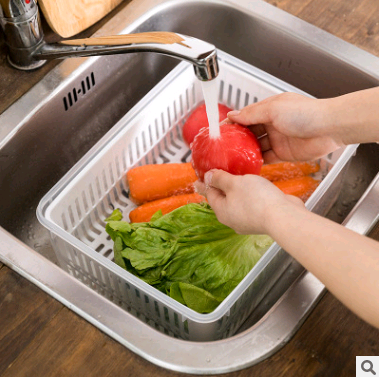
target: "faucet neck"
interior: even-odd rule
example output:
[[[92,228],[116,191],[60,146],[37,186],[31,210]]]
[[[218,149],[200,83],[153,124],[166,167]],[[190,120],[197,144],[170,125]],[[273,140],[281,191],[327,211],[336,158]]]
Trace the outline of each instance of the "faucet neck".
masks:
[[[153,52],[163,54],[183,60],[193,64],[196,77],[202,81],[208,81],[217,77],[219,70],[215,46],[207,42],[188,36],[172,32],[163,31],[158,31],[132,34],[69,40],[64,40],[54,44],[43,44],[34,52],[34,59],[50,59],[71,57],[78,56],[92,56],[109,55],[138,52]]]

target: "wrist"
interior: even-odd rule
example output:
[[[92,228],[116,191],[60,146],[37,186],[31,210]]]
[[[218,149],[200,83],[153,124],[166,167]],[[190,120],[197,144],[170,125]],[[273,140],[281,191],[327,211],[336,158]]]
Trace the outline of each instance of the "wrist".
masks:
[[[266,212],[265,220],[263,225],[265,230],[265,234],[269,235],[271,237],[276,240],[277,234],[283,231],[283,225],[291,221],[296,221],[301,213],[308,212],[302,200],[294,196],[290,195],[283,194],[280,199],[270,205]]]
[[[377,113],[379,88],[374,88],[347,94],[339,97],[323,100],[322,106],[324,106],[325,114],[325,121],[327,124],[327,131],[331,137],[341,145],[345,145],[357,143],[379,142],[379,123],[377,117]]]
[[[319,114],[321,114],[320,136],[330,137],[336,144],[340,146],[347,145],[346,140],[346,134],[348,133],[346,121],[344,119],[344,113],[341,108],[341,104],[338,96],[337,98],[323,99],[317,100]]]

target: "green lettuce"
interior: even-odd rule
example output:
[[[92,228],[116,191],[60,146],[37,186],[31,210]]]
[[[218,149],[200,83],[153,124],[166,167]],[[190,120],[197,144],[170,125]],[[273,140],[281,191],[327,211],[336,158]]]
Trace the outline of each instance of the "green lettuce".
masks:
[[[241,281],[258,261],[273,241],[268,235],[240,235],[230,228],[220,223],[217,219],[213,211],[207,203],[185,205],[165,215],[158,211],[148,223],[129,223],[122,220],[121,210],[115,210],[107,220],[106,230],[114,242],[114,259],[117,264],[179,302],[200,313],[208,313],[213,311],[231,292]]]

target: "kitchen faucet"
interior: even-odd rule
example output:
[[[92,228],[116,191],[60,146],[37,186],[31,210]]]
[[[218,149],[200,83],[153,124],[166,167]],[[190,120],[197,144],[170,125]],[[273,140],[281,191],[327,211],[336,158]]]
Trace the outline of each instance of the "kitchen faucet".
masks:
[[[153,32],[81,39],[64,40],[57,43],[46,44],[41,24],[39,10],[35,0],[0,0],[0,23],[5,35],[5,41],[9,49],[8,60],[13,67],[23,70],[31,70],[40,67],[49,59],[72,57],[82,57],[117,54],[136,52],[155,52],[184,60],[193,64],[197,78],[203,81],[208,81],[217,77],[219,70],[215,46],[204,41],[188,36],[171,32]]]

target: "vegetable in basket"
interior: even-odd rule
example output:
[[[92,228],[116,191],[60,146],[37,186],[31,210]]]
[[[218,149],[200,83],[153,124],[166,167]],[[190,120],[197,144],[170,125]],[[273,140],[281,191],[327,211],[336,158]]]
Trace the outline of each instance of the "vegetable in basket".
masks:
[[[193,141],[195,137],[203,127],[209,127],[208,118],[207,116],[205,103],[203,103],[198,106],[195,109],[191,114],[183,126],[182,132],[183,138],[187,145],[190,145]],[[227,113],[233,110],[222,104],[218,104],[219,118],[220,122],[227,118]]]
[[[281,191],[288,195],[296,196],[303,200],[304,202],[308,199],[318,186],[321,182],[309,176],[302,176],[304,177],[295,178],[287,180],[273,182],[273,184],[277,186]]]
[[[131,198],[135,203],[139,204],[168,197],[174,195],[189,193],[194,192],[194,188],[193,183],[198,179],[190,163],[167,163],[165,164],[149,164],[136,167],[129,170],[126,176]]]
[[[220,127],[220,137],[214,138],[210,136],[209,128],[202,128],[195,138],[190,147],[192,152],[192,164],[199,179],[203,180],[205,173],[212,169],[220,169],[235,175],[255,174],[259,174],[263,164],[263,160],[260,145],[255,135],[247,128],[237,124],[222,124]]]
[[[313,161],[308,162],[282,162],[263,165],[260,174],[263,177],[273,182],[278,181],[282,181],[305,176],[316,173],[320,170],[319,164]]]
[[[153,215],[159,210],[164,214],[168,213],[175,209],[187,204],[192,203],[200,203],[207,200],[205,197],[196,193],[192,193],[186,194],[172,196],[165,198],[145,203],[139,206],[132,210],[129,214],[130,221],[134,223],[141,222],[146,222],[150,221]]]
[[[107,220],[106,230],[114,242],[114,254],[116,263],[149,284],[190,308],[200,313],[210,313],[225,299],[247,274],[257,262],[273,241],[268,235],[240,235],[230,228],[220,223],[207,203],[190,203],[162,216],[159,210],[148,223],[129,223],[122,220],[121,210],[115,210]]]

